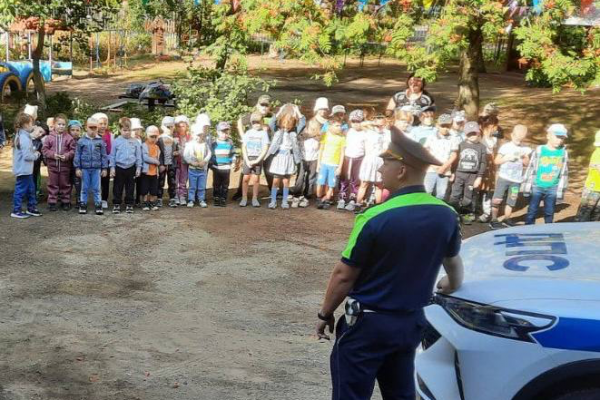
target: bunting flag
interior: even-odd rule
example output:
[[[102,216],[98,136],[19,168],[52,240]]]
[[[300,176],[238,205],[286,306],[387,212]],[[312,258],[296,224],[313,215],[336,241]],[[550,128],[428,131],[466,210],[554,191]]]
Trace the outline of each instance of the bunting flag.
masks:
[[[425,10],[429,10],[433,5],[435,0],[423,0],[423,5]]]
[[[543,10],[543,1],[541,0],[533,0],[533,12],[537,14],[541,14]]]

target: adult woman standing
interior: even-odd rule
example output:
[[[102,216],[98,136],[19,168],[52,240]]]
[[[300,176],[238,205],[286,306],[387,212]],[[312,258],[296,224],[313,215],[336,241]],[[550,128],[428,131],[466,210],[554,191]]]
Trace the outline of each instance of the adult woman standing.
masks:
[[[426,91],[425,88],[426,83],[424,79],[411,74],[406,81],[407,85],[407,89],[397,93],[391,97],[386,108],[386,116],[391,116],[396,109],[408,106],[413,108],[414,122],[413,124],[418,125],[419,121],[418,115],[421,109],[431,106],[435,103],[433,96]]]

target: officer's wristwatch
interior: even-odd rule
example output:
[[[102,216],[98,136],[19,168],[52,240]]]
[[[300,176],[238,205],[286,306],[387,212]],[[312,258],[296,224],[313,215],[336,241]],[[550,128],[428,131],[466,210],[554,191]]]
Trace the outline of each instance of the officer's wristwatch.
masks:
[[[334,314],[324,315],[319,311],[317,315],[318,318],[323,321],[329,321],[334,318]]]

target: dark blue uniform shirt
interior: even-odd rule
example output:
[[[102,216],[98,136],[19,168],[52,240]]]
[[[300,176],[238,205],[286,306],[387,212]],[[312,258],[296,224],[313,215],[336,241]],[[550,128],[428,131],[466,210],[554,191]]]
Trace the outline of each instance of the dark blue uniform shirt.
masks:
[[[426,306],[433,292],[435,282],[444,258],[456,256],[460,252],[461,236],[458,214],[444,202],[426,193],[423,186],[411,186],[400,190],[383,203],[368,209],[363,213],[358,215],[346,249],[342,252],[342,262],[350,266],[360,268],[361,272],[349,296],[357,300],[368,309],[385,312],[404,312],[417,310]]]

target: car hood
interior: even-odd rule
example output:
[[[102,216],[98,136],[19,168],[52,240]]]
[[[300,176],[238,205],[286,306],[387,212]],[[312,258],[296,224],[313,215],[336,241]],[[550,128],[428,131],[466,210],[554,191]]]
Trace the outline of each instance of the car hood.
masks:
[[[563,223],[515,227],[481,234],[464,241],[461,253],[465,267],[465,283],[453,296],[488,304],[506,300],[553,299],[600,301],[600,222],[588,223]]]

